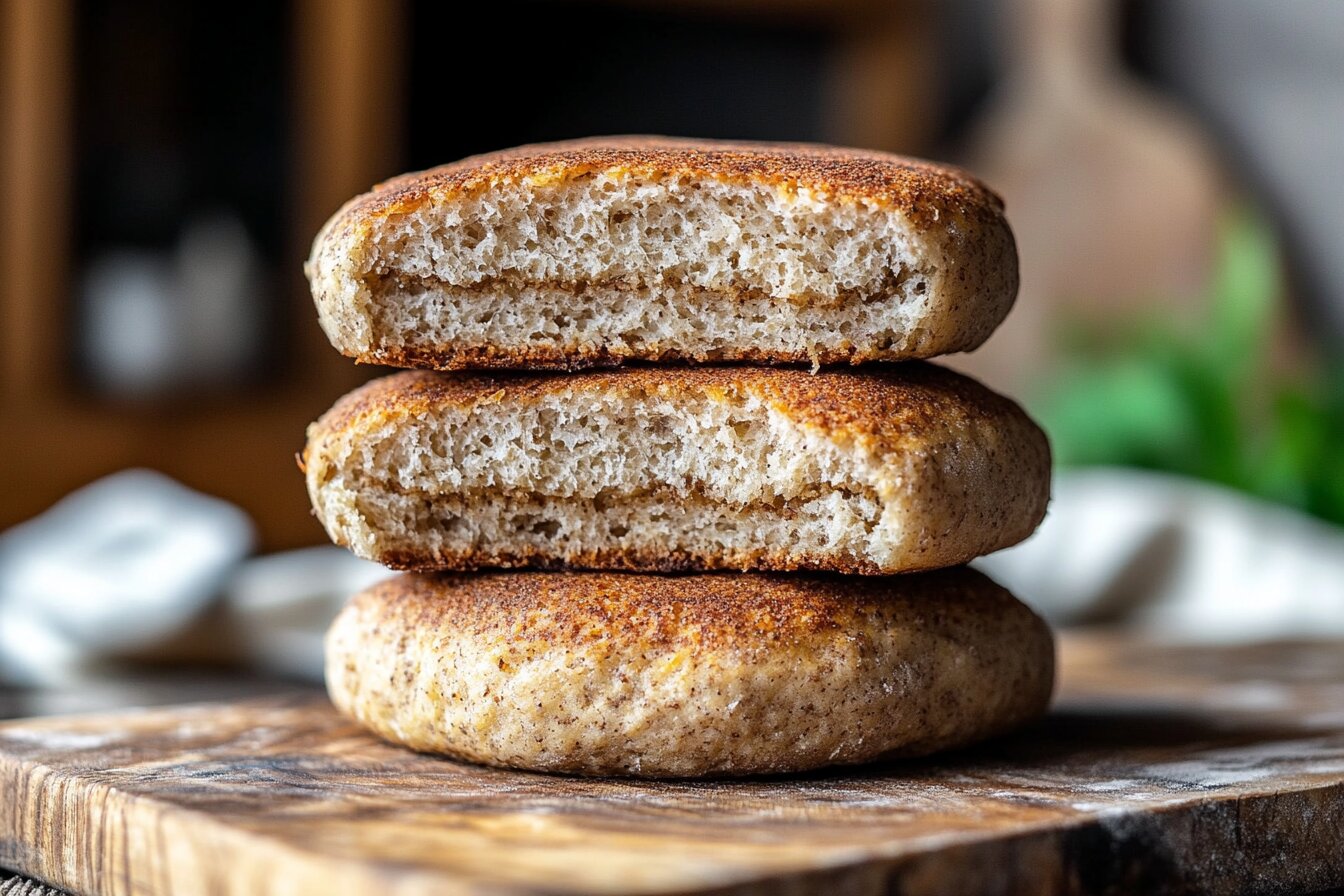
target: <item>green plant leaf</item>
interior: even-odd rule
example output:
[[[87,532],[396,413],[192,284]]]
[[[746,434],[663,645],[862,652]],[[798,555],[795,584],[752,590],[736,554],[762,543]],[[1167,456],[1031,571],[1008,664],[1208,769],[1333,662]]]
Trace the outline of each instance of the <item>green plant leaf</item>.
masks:
[[[1157,313],[1102,324],[1065,320],[1060,337],[1065,361],[1031,403],[1050,435],[1061,465],[1126,465],[1176,472],[1214,481],[1300,508],[1328,520],[1344,523],[1344,364],[1304,382],[1281,382],[1270,375],[1268,360],[1281,280],[1275,240],[1267,221],[1239,208],[1225,216],[1220,233],[1217,270],[1208,293],[1205,325],[1183,328]]]

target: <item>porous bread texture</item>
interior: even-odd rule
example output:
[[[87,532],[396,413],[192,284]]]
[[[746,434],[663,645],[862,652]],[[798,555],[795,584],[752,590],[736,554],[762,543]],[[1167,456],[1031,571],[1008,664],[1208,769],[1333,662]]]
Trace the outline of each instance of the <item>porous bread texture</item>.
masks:
[[[404,570],[521,566],[644,569],[823,569],[870,574],[930,569],[958,564],[1024,539],[1040,521],[1048,495],[1048,449],[1040,432],[1013,404],[954,374],[934,368],[881,373],[743,369],[639,370],[559,377],[461,379],[444,374],[405,374],[358,392],[312,428],[306,456],[308,486],[317,515],[333,539],[361,556]],[[878,438],[884,418],[834,426],[808,416],[812,393],[862,412],[867,399],[879,418],[883,396],[906,406],[900,441]],[[424,397],[440,388],[452,390],[452,396]]]
[[[373,231],[371,277],[366,277],[368,321],[355,331],[381,337],[344,346],[356,353],[434,360],[450,346],[467,361],[488,360],[484,347],[550,358],[724,360],[755,352],[799,360],[833,360],[916,355],[939,348],[936,330],[920,326],[928,319],[932,271],[919,264],[909,231],[893,214],[874,213],[855,204],[832,205],[762,185],[638,183],[627,176],[601,174],[545,188],[513,183],[453,204],[425,206]],[[987,319],[961,335],[966,345],[977,344],[998,322]]]
[[[787,772],[933,752],[996,734],[1042,713],[1048,704],[1053,682],[1053,643],[1047,626],[1006,591],[967,569],[911,576],[849,579],[751,574],[674,577],[584,573],[489,573],[464,576],[401,576],[358,595],[336,619],[327,637],[327,685],[336,707],[383,737],[409,747],[488,764],[552,772],[653,777],[746,775]]]
[[[809,147],[704,147],[690,166],[631,149],[590,162],[600,143],[567,155],[550,146],[538,147],[535,162],[473,181],[421,186],[414,175],[388,186],[392,199],[361,197],[336,216],[315,242],[309,271],[323,327],[338,350],[364,361],[454,369],[469,366],[577,367],[640,360],[839,362],[915,358],[972,349],[984,341],[1008,312],[1017,286],[1013,240],[991,195],[982,189],[972,215],[945,194],[970,188],[940,168],[917,169],[927,182],[917,211],[878,193],[844,192],[826,179],[841,165],[877,164],[868,156],[821,155]],[[715,158],[730,151],[761,156],[764,168],[744,175]],[[790,160],[810,163],[811,183],[776,169]],[[882,156],[893,178],[914,163]]]

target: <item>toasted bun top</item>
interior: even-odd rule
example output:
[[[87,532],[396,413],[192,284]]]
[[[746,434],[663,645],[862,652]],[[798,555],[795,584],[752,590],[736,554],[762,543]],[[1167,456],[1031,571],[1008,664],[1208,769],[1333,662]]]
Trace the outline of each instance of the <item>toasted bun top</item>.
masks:
[[[972,379],[933,364],[914,362],[852,369],[827,369],[817,373],[795,368],[723,367],[635,367],[564,374],[508,373],[449,374],[427,371],[406,371],[375,380],[346,395],[308,430],[310,445],[328,435],[443,408],[469,408],[505,401],[528,403],[549,395],[608,394],[621,397],[705,398],[720,402],[744,395],[757,395],[781,414],[820,430],[836,441],[852,441],[876,456],[904,453],[930,445],[934,433],[955,441],[958,430],[976,425],[1007,426],[1021,435],[1011,441],[1040,465],[1048,466],[1048,447],[1044,434],[1013,401],[994,392]]]
[[[796,143],[747,143],[648,136],[611,136],[529,145],[470,157],[442,166],[393,178],[351,201],[337,217],[346,221],[377,218],[414,209],[432,199],[442,200],[489,189],[498,184],[526,179],[535,184],[571,179],[601,171],[650,175],[659,179],[704,178],[730,182],[771,184],[787,190],[806,190],[900,209],[914,224],[933,227],[948,213],[973,222],[1002,224],[1003,200],[972,176],[954,167],[875,151]],[[340,229],[335,218],[331,229]]]
[[[848,577],[821,575],[733,574],[669,575],[591,572],[500,572],[459,575],[403,574],[376,585],[355,600],[383,606],[411,630],[429,632],[445,630],[479,634],[507,630],[512,641],[544,641],[570,650],[637,632],[642,647],[651,649],[757,647],[805,643],[820,635],[847,632],[858,637],[874,624],[944,627],[958,625],[985,626],[1032,616],[1012,595],[983,575],[966,567],[927,573],[882,577]]]

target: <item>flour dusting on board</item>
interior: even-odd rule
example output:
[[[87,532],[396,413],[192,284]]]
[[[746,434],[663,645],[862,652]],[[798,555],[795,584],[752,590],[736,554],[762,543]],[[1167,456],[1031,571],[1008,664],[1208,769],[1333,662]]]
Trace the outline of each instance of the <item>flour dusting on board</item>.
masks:
[[[0,744],[7,740],[36,745],[55,751],[76,751],[101,749],[115,745],[127,735],[123,732],[96,732],[61,730],[42,727],[25,728],[21,727],[6,727],[0,734]]]
[[[1147,767],[1145,777],[1209,789],[1260,781],[1282,775],[1288,769],[1299,775],[1330,775],[1344,772],[1344,743],[1338,737],[1278,741],[1209,751],[1185,760],[1155,764]]]

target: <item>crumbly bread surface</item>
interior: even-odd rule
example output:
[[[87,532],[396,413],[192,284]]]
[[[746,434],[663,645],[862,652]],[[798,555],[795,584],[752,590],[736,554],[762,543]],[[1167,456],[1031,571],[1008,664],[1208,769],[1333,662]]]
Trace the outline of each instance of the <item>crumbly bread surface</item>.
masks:
[[[868,575],[954,566],[1024,539],[1042,519],[1048,498],[1050,459],[1045,436],[1015,404],[965,377],[930,364],[808,372],[766,368],[638,368],[559,375],[403,373],[377,380],[349,394],[310,429],[303,464],[315,513],[335,542],[392,567],[417,570],[563,566],[630,570],[819,569]]]
[[[501,573],[395,577],[357,596],[337,618],[327,637],[327,684],[335,706],[379,735],[410,747],[491,765],[592,775],[725,776],[785,772],[929,753],[1000,733],[1045,711],[1053,683],[1053,646],[1049,628],[1027,608],[978,572],[960,569],[911,576],[852,578],[760,574],[669,576],[605,573]]]
[[[574,368],[639,360],[798,362],[826,363],[919,358],[972,349],[983,342],[1008,312],[1017,290],[1016,250],[998,196],[957,169],[881,153],[811,145],[698,142],[648,137],[616,137],[522,147],[396,178],[349,202],[320,231],[306,267],[323,327],[336,349],[362,361],[404,366]]]

